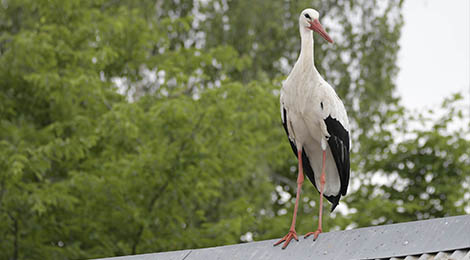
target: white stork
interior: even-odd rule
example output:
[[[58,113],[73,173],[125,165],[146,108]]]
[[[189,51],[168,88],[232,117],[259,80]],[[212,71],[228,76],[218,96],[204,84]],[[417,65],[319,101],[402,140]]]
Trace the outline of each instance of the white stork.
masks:
[[[324,80],[315,67],[314,62],[314,43],[312,31],[316,32],[330,43],[334,43],[325,31],[319,21],[319,13],[313,9],[304,9],[299,18],[299,23],[301,39],[301,49],[299,57],[287,79],[283,84],[280,97],[282,122],[289,139],[292,149],[298,160],[297,194],[291,227],[287,235],[273,245],[275,246],[285,241],[283,249],[287,247],[292,238],[298,240],[295,228],[296,218],[301,188],[304,178],[303,171],[320,193],[320,204],[318,229],[314,232],[306,233],[305,238],[313,234],[314,242],[322,231],[322,218],[323,196],[333,204],[331,211],[338,205],[341,195],[346,195],[350,173],[350,167],[349,154],[350,150],[349,125],[347,114],[343,104],[331,86]]]

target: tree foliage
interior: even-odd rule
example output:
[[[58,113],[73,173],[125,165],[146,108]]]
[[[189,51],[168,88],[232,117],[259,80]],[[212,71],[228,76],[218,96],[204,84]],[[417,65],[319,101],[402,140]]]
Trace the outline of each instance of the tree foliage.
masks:
[[[296,17],[302,9],[314,5],[322,15],[322,21],[335,39],[336,45],[328,45],[315,38],[315,57],[318,68],[345,101],[353,126],[353,185],[341,206],[344,210],[326,217],[326,228],[334,229],[461,214],[469,207],[469,155],[468,129],[456,130],[449,127],[462,113],[451,99],[442,108],[446,113],[439,119],[413,118],[400,106],[394,92],[394,78],[397,72],[396,61],[401,25],[401,2],[367,1],[239,1],[223,0],[201,1],[114,1],[5,0],[0,3],[0,182],[0,259],[78,259],[213,246],[282,236],[290,222],[295,184],[296,164],[280,123],[278,95],[282,80],[296,60],[300,45]],[[313,230],[318,196],[312,185],[305,183],[297,230],[302,233]],[[432,127],[409,130],[407,122],[421,122]],[[378,174],[387,182],[373,182]]]
[[[431,109],[425,113],[418,114],[409,111],[404,114],[396,114],[395,124],[383,133],[387,136],[400,137],[400,139],[377,145],[370,154],[365,156],[363,171],[357,178],[362,180],[361,187],[355,194],[348,198],[349,206],[359,209],[371,206],[375,209],[367,212],[367,219],[363,220],[358,216],[365,214],[358,211],[350,216],[360,225],[390,223],[466,214],[470,211],[470,194],[469,190],[470,178],[470,129],[466,121],[467,117],[461,94],[456,94],[445,99],[440,107]]]

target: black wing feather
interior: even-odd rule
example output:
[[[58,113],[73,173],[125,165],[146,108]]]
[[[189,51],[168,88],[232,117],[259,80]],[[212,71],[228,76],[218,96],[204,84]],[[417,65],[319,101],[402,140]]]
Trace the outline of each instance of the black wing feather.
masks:
[[[302,163],[304,172],[307,176],[318,192],[320,192],[317,186],[316,185],[314,176],[314,172],[312,168],[308,157],[304,149],[302,152]],[[286,133],[291,146],[292,150],[296,157],[298,157],[298,154],[296,145],[289,137],[289,135],[287,123],[287,121],[288,123],[286,110],[287,109],[283,108],[283,126]],[[331,212],[335,209],[339,202],[341,195],[341,194],[336,195],[338,196],[324,196],[332,205]],[[348,165],[349,163],[349,148],[348,150]],[[341,180],[341,184],[343,187],[343,183]],[[348,142],[348,148],[349,146],[349,140]],[[349,179],[349,175],[348,173],[348,177]],[[347,185],[346,183],[346,187],[347,189]]]
[[[328,142],[337,167],[340,179],[341,185],[340,194],[346,195],[349,181],[350,173],[350,154],[349,150],[350,146],[349,134],[348,132],[339,121],[329,116],[324,120],[327,126],[327,130],[330,135]]]

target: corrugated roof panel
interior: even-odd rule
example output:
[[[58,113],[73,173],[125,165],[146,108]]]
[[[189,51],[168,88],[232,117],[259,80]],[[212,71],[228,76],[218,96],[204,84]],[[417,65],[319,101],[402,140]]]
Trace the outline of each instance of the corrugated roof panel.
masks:
[[[456,250],[452,253],[451,258],[452,259],[459,259],[470,260],[470,247],[469,249],[461,250]]]
[[[426,253],[419,255],[412,255],[400,257],[393,257],[388,259],[391,260],[470,260],[470,248],[466,249],[462,249],[451,251],[444,251],[433,253]],[[380,259],[383,260],[389,260],[387,259]]]
[[[426,254],[422,254],[419,258],[419,260],[426,260],[430,258],[432,256],[430,254],[424,253]]]
[[[443,218],[387,225],[324,233],[316,240],[299,238],[299,241],[292,241],[286,250],[273,246],[277,239],[217,247],[189,250],[120,257],[116,259],[127,260],[167,259],[172,260],[204,260],[221,259],[244,260],[295,259],[297,260],[308,259],[322,260],[337,259],[386,259],[401,260],[456,259],[470,260],[470,215]]]

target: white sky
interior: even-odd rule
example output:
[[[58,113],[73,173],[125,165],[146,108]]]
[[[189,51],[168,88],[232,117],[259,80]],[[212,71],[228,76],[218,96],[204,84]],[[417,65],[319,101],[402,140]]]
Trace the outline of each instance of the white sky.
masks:
[[[400,41],[401,48],[398,63],[400,70],[397,80],[397,87],[406,108],[417,109],[429,108],[440,104],[443,98],[458,91],[465,93],[465,103],[470,105],[469,93],[470,89],[470,0],[409,0],[404,3],[403,13],[405,22]]]

